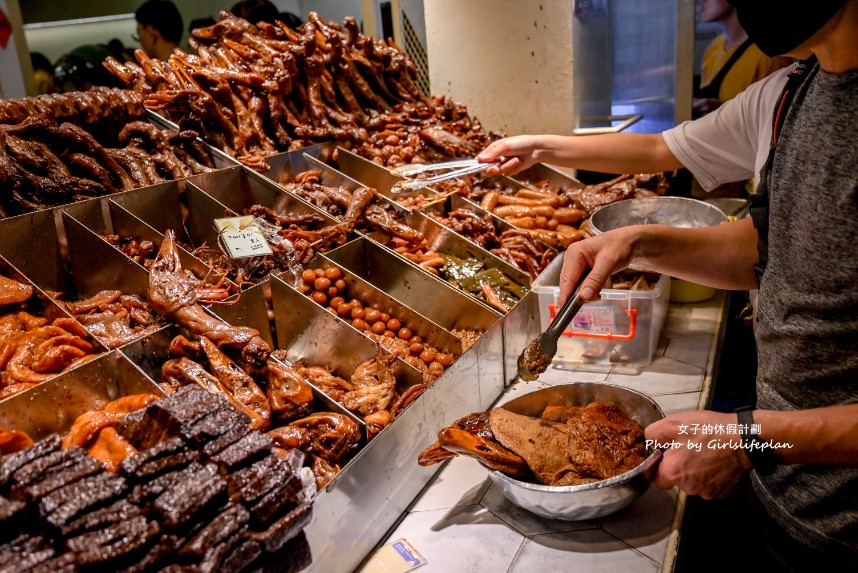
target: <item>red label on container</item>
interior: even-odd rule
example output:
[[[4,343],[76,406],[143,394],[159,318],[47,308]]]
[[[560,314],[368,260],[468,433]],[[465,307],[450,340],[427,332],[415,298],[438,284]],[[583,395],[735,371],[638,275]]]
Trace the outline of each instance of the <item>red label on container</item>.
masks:
[[[12,30],[11,25],[4,11],[0,9],[0,48],[5,49],[11,36]]]
[[[585,333],[591,333],[610,334],[614,332],[616,328],[615,315],[615,309],[614,305],[594,304],[590,303],[582,307],[573,319],[569,327],[563,332],[563,336],[573,336],[574,332]],[[551,319],[553,321],[559,308],[559,305],[552,304],[548,306]]]

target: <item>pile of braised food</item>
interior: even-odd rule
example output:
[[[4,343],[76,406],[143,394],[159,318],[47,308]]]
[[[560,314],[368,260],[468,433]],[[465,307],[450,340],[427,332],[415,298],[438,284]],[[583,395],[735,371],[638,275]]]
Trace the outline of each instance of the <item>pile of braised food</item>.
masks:
[[[465,455],[475,458],[486,467],[520,480],[555,486],[581,485],[602,480],[630,471],[646,458],[643,429],[620,405],[604,402],[593,402],[584,406],[547,406],[539,418],[517,414],[501,408],[464,417],[438,432],[438,441],[419,455],[419,465],[428,466],[456,455]]]

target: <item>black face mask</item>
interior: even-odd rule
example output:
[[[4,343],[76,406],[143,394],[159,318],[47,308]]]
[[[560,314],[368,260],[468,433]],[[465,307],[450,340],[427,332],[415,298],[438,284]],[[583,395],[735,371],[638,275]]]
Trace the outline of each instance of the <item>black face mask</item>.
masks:
[[[766,54],[770,56],[783,55],[797,48],[826,24],[833,15],[845,4],[847,0],[728,0],[736,9],[739,21],[751,40]]]

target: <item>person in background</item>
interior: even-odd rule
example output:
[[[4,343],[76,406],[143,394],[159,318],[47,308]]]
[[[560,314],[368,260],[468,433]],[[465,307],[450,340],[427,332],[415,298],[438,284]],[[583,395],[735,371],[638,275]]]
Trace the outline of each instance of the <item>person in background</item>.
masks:
[[[792,59],[785,57],[771,57],[763,53],[750,39],[738,19],[735,8],[726,0],[699,0],[699,20],[705,23],[717,23],[723,31],[708,44],[702,59],[699,85],[695,87],[692,108],[692,118],[699,118],[716,109],[755,82],[792,63]],[[690,193],[692,197],[703,199],[714,197],[745,198],[753,189],[753,181],[727,182],[714,189],[704,192],[697,180],[691,180]]]
[[[167,60],[175,48],[179,47],[183,36],[184,26],[182,17],[174,3],[169,0],[148,0],[139,7],[135,13],[137,24],[135,40],[139,42],[142,48],[149,57]]]
[[[858,0],[730,0],[745,30],[765,54],[797,57],[804,61],[762,79],[706,116],[658,134],[619,134],[573,137],[550,135],[515,136],[494,142],[477,156],[483,162],[501,161],[485,174],[513,173],[539,162],[611,173],[647,173],[687,167],[706,188],[760,174],[750,217],[708,228],[681,228],[657,225],[626,226],[572,244],[565,253],[560,286],[561,300],[567,299],[585,268],[592,268],[579,291],[583,300],[594,301],[608,276],[630,266],[731,290],[759,289],[755,331],[759,361],[756,404],[733,413],[696,410],[674,413],[644,429],[647,438],[667,447],[654,477],[655,485],[710,499],[726,496],[750,473],[749,516],[736,519],[727,535],[735,551],[722,552],[712,544],[713,560],[727,552],[731,571],[858,571],[858,291],[853,287],[858,281],[858,148],[854,135],[858,127]]]
[[[85,91],[95,86],[122,87],[116,78],[106,70],[102,64],[107,57],[116,56],[105,44],[88,44],[77,47],[61,57],[57,62],[55,68],[55,83],[62,92]]]
[[[33,71],[35,87],[37,95],[52,93],[56,93],[58,90],[55,84],[55,80],[54,67],[45,55],[39,52],[31,52],[31,63]]]
[[[293,13],[289,12],[281,12],[278,19],[292,29],[296,29],[301,26],[304,22],[302,19]]]
[[[279,12],[275,5],[267,0],[242,0],[234,5],[230,10],[236,17],[242,18],[254,24],[261,22],[273,23],[280,18]]]
[[[206,28],[213,25],[217,23],[215,19],[210,16],[207,17],[199,18],[191,20],[188,27],[188,31],[191,36],[193,35],[193,30],[200,28]]]
[[[695,91],[693,103],[693,117],[700,117],[712,111],[728,100],[734,97],[753,83],[792,63],[791,58],[781,57],[770,57],[763,53],[750,39],[738,20],[736,9],[725,0],[699,0],[700,10],[699,20],[706,23],[715,22],[722,28],[722,32],[708,45],[703,55],[700,78],[700,84]]]

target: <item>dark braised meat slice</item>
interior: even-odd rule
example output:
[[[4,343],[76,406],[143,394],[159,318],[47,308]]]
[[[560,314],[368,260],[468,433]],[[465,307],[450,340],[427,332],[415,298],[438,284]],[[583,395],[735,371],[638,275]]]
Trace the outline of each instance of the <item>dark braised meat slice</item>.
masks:
[[[277,550],[290,540],[303,531],[303,528],[308,525],[312,517],[312,505],[308,504],[300,504],[272,524],[264,531],[251,533],[250,535],[254,540],[258,541],[266,552],[273,552]]]
[[[278,550],[272,553],[266,553],[262,555],[258,561],[253,564],[258,567],[257,571],[261,571],[265,573],[297,573],[309,567],[312,561],[312,556],[310,547],[305,534],[303,531],[287,542]]]
[[[193,459],[189,459],[183,464],[167,462],[166,464],[162,463],[165,459],[172,459],[187,453],[184,442],[178,437],[172,437],[152,447],[125,458],[120,467],[121,473],[133,482],[149,481],[167,470],[186,465]]]
[[[301,491],[302,485],[300,479],[294,479],[281,484],[264,496],[257,502],[248,508],[256,524],[263,527],[270,523],[274,520],[295,508],[298,493]]]
[[[226,507],[187,542],[178,552],[181,555],[203,556],[209,548],[213,547],[227,539],[245,526],[250,521],[250,515],[246,509],[238,504],[228,503]]]
[[[165,563],[173,560],[172,557],[176,545],[169,540],[170,535],[159,535],[158,541],[142,554],[124,567],[123,573],[147,573],[153,571],[159,571],[162,573],[167,570],[164,567]],[[176,565],[176,571],[183,573],[194,573],[195,570],[193,565],[186,565],[182,566]]]
[[[62,461],[46,470],[35,470],[36,463],[30,464],[18,471],[15,475],[23,472],[26,478],[19,481],[11,490],[11,496],[15,499],[19,499],[33,502],[56,490],[86,477],[94,475],[103,471],[102,463],[90,456],[83,450],[77,447],[73,447],[61,451],[67,454]]]
[[[231,499],[248,505],[256,501],[284,480],[298,479],[285,462],[281,460],[272,454],[257,462],[251,466],[237,471],[227,477]]]
[[[144,415],[134,414],[124,417],[117,426],[118,431],[136,447],[142,450],[152,447],[166,439],[178,435],[184,426],[189,425],[222,408],[226,402],[223,397],[210,393],[194,385],[186,385],[181,387],[169,396],[151,404],[146,409]]]
[[[128,496],[128,500],[135,505],[145,506],[159,496],[173,488],[183,481],[199,479],[202,476],[214,475],[217,471],[216,467],[212,465],[204,465],[194,462],[188,467],[179,471],[167,473],[155,479],[148,483],[137,485]]]
[[[258,459],[270,453],[273,443],[271,439],[268,435],[257,432],[252,432],[242,438],[211,457],[211,460],[219,465],[222,471],[226,471],[231,472],[240,467],[249,465]]]
[[[85,478],[55,491],[40,500],[39,508],[47,523],[59,529],[66,525],[75,518],[85,512],[106,504],[121,494],[126,489],[126,481],[121,477],[107,473]]]
[[[113,504],[85,514],[70,522],[60,530],[61,535],[66,538],[103,528],[110,525],[130,518],[140,514],[142,512],[141,508],[132,504],[126,499],[121,499]]]
[[[152,430],[151,425],[147,425],[144,421],[147,417],[147,410],[144,408],[128,414],[119,419],[114,427],[119,434],[138,449],[142,449],[141,445],[151,439],[147,434]]]
[[[249,538],[244,538],[237,542],[227,554],[221,565],[220,571],[227,573],[237,573],[241,571],[255,560],[261,553],[261,548],[258,542]]]
[[[183,468],[195,460],[199,455],[196,451],[188,450],[181,438],[175,437],[165,441],[151,449],[145,450],[144,454],[152,454],[140,456],[126,465],[123,463],[122,470],[136,482],[147,482],[167,472],[174,472]]]
[[[75,556],[70,553],[64,553],[60,555],[42,562],[26,570],[29,573],[77,573],[78,569],[76,563]]]
[[[189,425],[184,426],[180,432],[180,437],[190,444],[196,446],[210,442],[222,436],[231,429],[238,426],[248,426],[249,418],[245,415],[237,411],[224,403],[224,407]]]
[[[202,451],[205,456],[212,457],[242,438],[251,433],[252,430],[246,425],[235,426],[218,438],[204,445]]]
[[[0,570],[4,573],[22,573],[29,572],[31,568],[54,557],[56,552],[46,539],[40,536],[31,537],[25,534],[18,537],[7,544],[0,546]]]
[[[242,544],[246,542],[245,538],[239,534],[233,536],[214,546],[208,548],[205,554],[198,564],[198,571],[201,573],[211,573],[227,571],[227,560]],[[238,571],[235,569],[228,569],[231,571]]]
[[[174,472],[187,466],[198,458],[198,452],[187,450],[182,450],[170,455],[158,458],[145,463],[139,466],[135,473],[135,479],[142,481],[148,481],[167,472]]]
[[[77,563],[82,566],[89,566],[98,565],[102,568],[110,568],[114,570],[121,570],[121,564],[132,562],[136,556],[145,551],[145,546],[156,537],[160,530],[157,522],[148,520],[144,515],[140,515],[121,521],[103,529],[90,532],[67,540],[66,547],[75,554]]]
[[[27,506],[24,502],[10,500],[4,497],[0,496],[0,543],[6,538],[17,533],[17,528],[21,521],[21,517]]]
[[[218,409],[225,406],[225,399],[221,396],[207,392],[201,388],[193,386],[187,386],[179,389],[165,399],[160,400],[151,407],[151,413],[160,424],[175,428],[175,432],[170,433],[175,436],[183,425],[189,424]]]
[[[75,462],[79,458],[80,454],[86,454],[81,449],[72,447],[66,449],[58,450],[34,460],[21,467],[11,475],[12,490],[20,490],[33,483],[38,481],[56,465],[61,469]]]
[[[0,460],[0,487],[5,486],[9,481],[13,473],[25,465],[37,459],[50,454],[60,449],[62,442],[62,438],[56,434],[50,437],[40,441],[27,449],[10,455],[3,456]]]
[[[160,522],[170,529],[176,529],[184,524],[204,520],[227,500],[227,485],[215,471],[200,472],[194,479],[179,482],[169,489],[163,492],[152,504],[153,509],[160,517]]]

